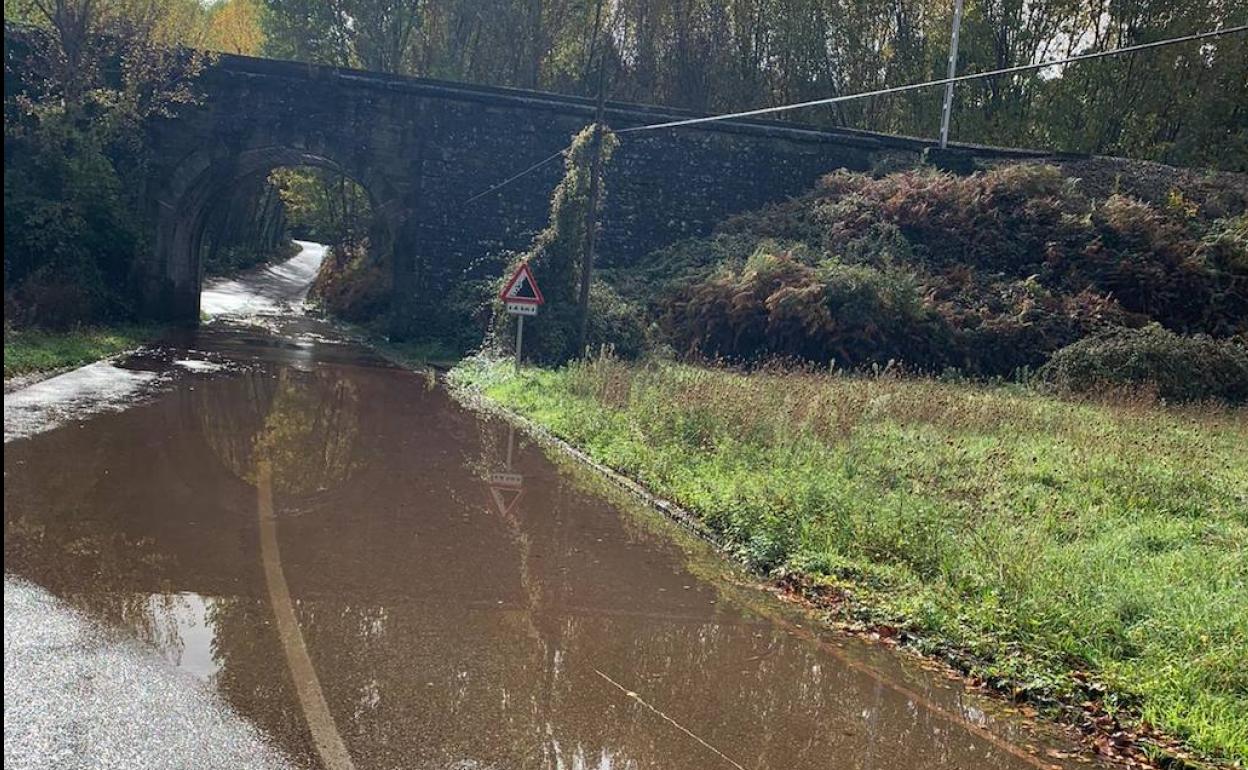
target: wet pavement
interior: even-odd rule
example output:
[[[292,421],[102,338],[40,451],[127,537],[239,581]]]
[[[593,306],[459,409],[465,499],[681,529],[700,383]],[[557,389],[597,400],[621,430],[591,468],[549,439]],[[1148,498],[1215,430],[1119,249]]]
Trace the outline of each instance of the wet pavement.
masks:
[[[821,631],[659,516],[622,500],[585,471],[551,457],[503,424],[457,406],[433,376],[398,369],[311,319],[286,311],[299,301],[285,296],[253,317],[215,322],[179,341],[122,361],[120,369],[153,375],[124,405],[49,422],[10,441],[6,395],[5,503],[5,761],[19,767],[209,767],[213,764],[164,750],[167,741],[248,757],[234,766],[264,768],[279,755],[292,766],[315,768],[715,768],[761,770],[820,768],[1023,768],[1062,766],[1066,742],[1005,713],[1002,706],[881,647]],[[132,705],[101,709],[90,730],[24,713],[50,699],[38,675],[9,686],[10,645],[39,648],[40,615],[71,628],[72,644],[43,644],[42,659],[98,660],[64,672],[54,687]],[[90,758],[120,745],[145,760],[114,766]],[[79,765],[43,760],[29,746],[67,747]],[[9,633],[10,597],[17,605],[36,603]],[[180,681],[188,696],[165,708],[160,699]],[[178,723],[198,725],[195,740],[173,734]],[[100,733],[116,718],[118,735]]]
[[[239,277],[210,282],[201,293],[201,312],[208,317],[232,316],[241,317],[297,311],[303,304],[325,254],[324,245],[305,241],[294,241],[301,249],[294,257],[282,263],[251,271]]]
[[[4,590],[4,681],[5,695],[4,766],[8,768],[56,768],[62,770],[160,770],[173,767],[203,770],[283,770],[292,764],[257,728],[230,708],[209,684],[190,682],[136,640],[97,625],[36,586],[6,576]]]

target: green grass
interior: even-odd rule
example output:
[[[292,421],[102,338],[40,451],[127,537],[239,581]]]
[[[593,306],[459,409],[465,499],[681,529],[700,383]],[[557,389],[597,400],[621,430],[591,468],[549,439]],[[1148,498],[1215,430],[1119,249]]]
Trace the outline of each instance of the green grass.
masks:
[[[12,377],[82,365],[135,347],[158,336],[161,327],[134,325],[106,327],[89,327],[57,332],[34,329],[16,330],[6,329],[4,341],[4,376],[6,380]]]
[[[1210,757],[1248,765],[1248,411],[1163,408],[1142,400],[1101,404],[1069,402],[1014,388],[977,386],[916,379],[852,377],[810,372],[765,371],[745,374],[670,364],[634,366],[607,359],[514,375],[508,361],[463,361],[451,380],[513,409],[698,515],[759,570],[793,570],[852,593],[856,618],[901,624],[932,647],[949,645],[979,658],[978,672],[1041,698],[1094,699],[1130,711]],[[1087,677],[1107,689],[1103,695],[1081,683]]]

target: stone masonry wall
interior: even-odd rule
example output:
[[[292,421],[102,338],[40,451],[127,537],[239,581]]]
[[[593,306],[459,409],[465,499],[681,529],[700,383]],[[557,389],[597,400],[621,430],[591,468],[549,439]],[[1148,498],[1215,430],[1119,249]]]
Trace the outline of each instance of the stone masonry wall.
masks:
[[[201,78],[202,102],[150,127],[157,158],[152,209],[159,226],[156,249],[138,276],[151,307],[166,317],[198,317],[199,246],[212,202],[248,179],[282,165],[311,165],[341,169],[368,189],[383,220],[373,243],[393,252],[397,307],[412,333],[445,320],[445,299],[459,282],[496,273],[509,250],[522,250],[546,221],[551,193],[563,171],[557,161],[469,204],[469,198],[568,145],[571,136],[593,120],[594,106],[589,100],[526,91],[472,86],[225,55]],[[768,121],[720,123],[626,134],[606,176],[608,193],[600,251],[603,265],[617,265],[681,238],[704,234],[725,217],[803,192],[821,175],[839,168],[867,170],[880,152],[918,157],[927,141],[852,131],[821,131]],[[681,112],[637,105],[609,104],[606,121],[615,129],[682,117]],[[954,150],[975,156],[1036,155],[964,146]]]

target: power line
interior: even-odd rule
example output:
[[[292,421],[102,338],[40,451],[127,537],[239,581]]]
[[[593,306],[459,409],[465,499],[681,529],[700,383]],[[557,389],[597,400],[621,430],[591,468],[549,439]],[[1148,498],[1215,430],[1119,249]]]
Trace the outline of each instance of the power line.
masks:
[[[886,88],[865,92],[740,112],[671,121],[619,129],[614,132],[620,134],[708,123],[776,113],[932,87],[1067,64],[1075,62],[1117,55],[1248,31],[1248,24],[1234,27],[1073,56],[1048,62],[1028,64]],[[464,201],[466,205],[495,192],[567,153],[565,149],[555,153]]]
[[[1057,66],[1069,63],[1144,50],[1248,31],[1248,24],[1225,29],[1200,33],[1074,56],[1047,62],[1013,66],[984,72],[944,78],[865,92],[739,112],[664,122],[620,129],[615,130],[617,134],[677,127],[772,114],[810,107],[834,104],[858,99],[903,92],[1014,73]]]
[[[537,162],[520,172],[467,199],[462,205],[466,205],[494,192],[543,166],[557,158],[563,157],[567,152],[565,148]]]

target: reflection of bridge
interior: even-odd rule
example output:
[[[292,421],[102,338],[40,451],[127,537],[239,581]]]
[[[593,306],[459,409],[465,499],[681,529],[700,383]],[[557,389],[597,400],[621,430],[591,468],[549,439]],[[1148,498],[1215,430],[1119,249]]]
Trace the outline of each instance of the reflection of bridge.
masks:
[[[152,205],[158,224],[157,249],[140,271],[147,304],[161,315],[189,320],[198,318],[199,245],[214,205],[245,186],[239,183],[284,165],[309,165],[340,170],[366,187],[380,216],[372,238],[377,247],[394,253],[396,296],[410,299],[433,319],[446,288],[488,255],[522,247],[545,219],[559,164],[550,164],[497,194],[463,205],[475,193],[567,145],[570,136],[593,118],[588,100],[537,92],[481,87],[245,57],[225,56],[201,78],[204,102],[154,126],[156,188]],[[917,156],[927,141],[847,130],[825,131],[754,120],[629,135],[613,161],[601,252],[606,262],[625,260],[686,236],[703,233],[728,215],[790,196],[809,187],[819,175],[837,168],[868,169],[881,152]],[[628,104],[610,104],[606,119],[617,128],[678,116],[679,112]],[[998,155],[1007,151],[979,149],[975,152]]]

